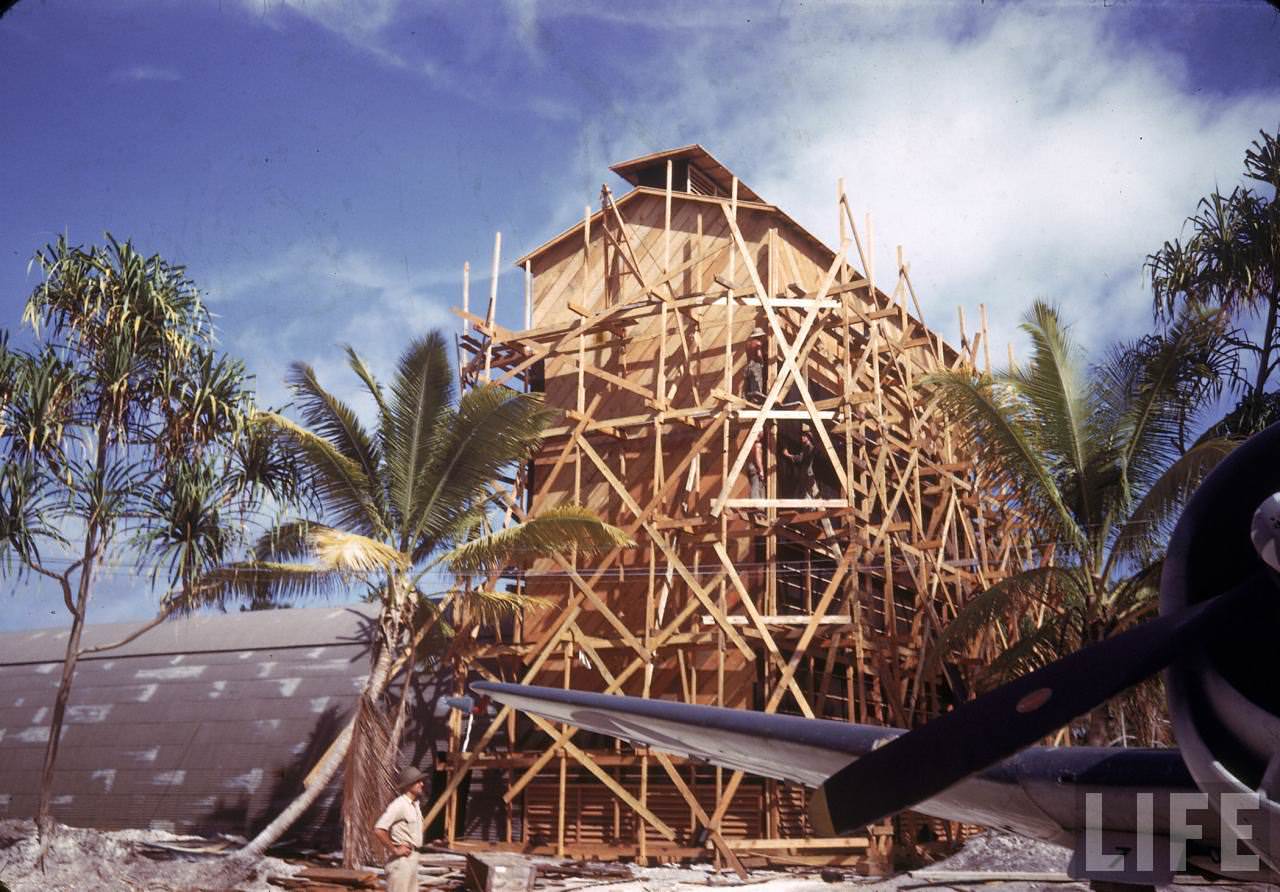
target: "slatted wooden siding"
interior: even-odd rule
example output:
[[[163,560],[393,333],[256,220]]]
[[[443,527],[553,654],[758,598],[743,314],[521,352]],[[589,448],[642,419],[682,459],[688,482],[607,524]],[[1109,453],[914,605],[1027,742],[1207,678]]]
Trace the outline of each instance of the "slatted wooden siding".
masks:
[[[871,263],[870,226],[856,227],[842,188],[837,199],[841,243],[833,252],[771,204],[734,199],[735,183],[719,197],[640,185],[618,199],[603,189],[599,210],[517,263],[526,278],[526,330],[513,331],[496,324],[493,304],[462,309],[462,384],[540,388],[560,415],[536,461],[513,483],[510,513],[579,501],[633,534],[639,545],[586,561],[567,553],[528,568],[521,590],[553,600],[560,608],[526,620],[516,640],[480,647],[458,674],[904,726],[938,712],[948,691],[923,668],[922,657],[936,631],[969,597],[1034,558],[1018,519],[983,485],[915,384],[933,370],[990,363],[983,330],[957,351],[924,325],[905,262],[878,281]],[[508,799],[524,803],[524,835],[560,853],[582,848],[641,856],[689,844],[690,820],[703,827],[717,858],[735,863],[734,851],[769,850],[773,840],[806,833],[802,793],[726,771],[715,780],[672,781],[684,769],[665,757],[607,743],[535,719],[525,750],[508,742],[494,756],[492,739],[512,739],[518,723],[504,710],[488,736],[449,758],[455,784],[471,766],[502,764],[509,778]],[[834,487],[816,504],[781,490],[778,445],[803,419],[815,426]],[[747,335],[757,324],[770,333],[771,384],[781,379],[764,411],[740,399]],[[767,499],[751,501],[743,467],[750,438],[765,436]],[[694,147],[670,153],[665,163],[710,171],[705,151]],[[655,181],[652,167],[632,181]],[[452,808],[446,795],[434,810]]]

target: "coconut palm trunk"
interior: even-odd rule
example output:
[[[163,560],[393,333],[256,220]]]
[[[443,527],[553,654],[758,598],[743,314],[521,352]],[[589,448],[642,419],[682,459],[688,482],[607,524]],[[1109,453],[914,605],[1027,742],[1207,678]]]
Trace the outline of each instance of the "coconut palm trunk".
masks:
[[[246,855],[261,855],[278,842],[285,832],[311,807],[342,765],[350,745],[353,725],[348,724],[309,776],[311,782],[304,787],[303,791],[240,851]]]
[[[302,791],[265,827],[240,851],[247,855],[261,855],[277,843],[317,800],[345,763],[351,744],[356,723],[354,719],[347,723],[321,759],[308,774]],[[361,700],[376,701],[385,690],[392,662],[389,650],[384,646],[361,694]]]

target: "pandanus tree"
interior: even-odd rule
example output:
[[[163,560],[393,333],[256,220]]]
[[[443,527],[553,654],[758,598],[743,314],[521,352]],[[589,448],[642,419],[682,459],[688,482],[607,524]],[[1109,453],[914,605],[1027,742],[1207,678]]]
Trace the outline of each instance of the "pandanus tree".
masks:
[[[494,590],[493,582],[513,564],[568,548],[587,553],[627,543],[626,535],[573,504],[555,507],[501,529],[491,525],[491,513],[505,508],[494,482],[529,459],[552,415],[539,396],[496,385],[479,386],[458,397],[443,335],[434,332],[412,343],[400,358],[390,387],[384,387],[354,350],[347,349],[348,364],[372,406],[374,425],[367,428],[352,407],[323,387],[310,366],[294,364],[289,380],[302,423],[272,412],[259,415],[257,425],[273,430],[308,470],[319,508],[314,517],[290,519],[264,534],[249,558],[204,577],[200,589],[208,603],[248,597],[267,588],[290,598],[348,593],[354,585],[365,585],[378,606],[377,632],[372,647],[372,665],[353,719],[312,772],[304,791],[245,848],[248,854],[264,852],[302,815],[345,762],[344,857],[351,863],[369,855],[370,811],[390,787],[402,724],[383,701],[394,670],[415,660],[414,648],[446,621],[445,610],[482,619],[525,607],[524,599]]]
[[[128,640],[193,602],[197,578],[234,558],[264,496],[284,501],[296,495],[297,470],[289,456],[247,425],[255,408],[243,365],[216,352],[210,315],[184,269],[108,237],[106,247],[71,247],[64,238],[35,255],[44,278],[28,299],[22,321],[31,328],[31,347],[13,348],[7,335],[0,340],[0,546],[6,571],[52,582],[66,610],[70,628],[41,771],[37,823],[42,839],[49,835],[54,774],[64,722],[80,657],[121,644],[82,647],[82,633],[104,563],[131,557],[165,592],[157,599],[155,620],[140,627]]]
[[[1021,325],[1032,341],[1029,363],[990,376],[953,371],[930,376],[924,383],[978,467],[983,485],[1000,494],[1006,506],[1024,516],[1047,560],[996,583],[964,606],[942,633],[934,653],[939,657],[992,635],[1010,644],[993,662],[981,683],[998,682],[1105,638],[1147,617],[1154,607],[1166,538],[1187,496],[1233,445],[1228,439],[1210,438],[1188,442],[1200,414],[1212,402],[1233,366],[1215,314],[1185,313],[1162,333],[1114,346],[1100,363],[1088,368],[1053,306],[1037,302]],[[1087,734],[1095,744],[1108,738],[1107,718],[1100,709],[1090,716]]]
[[[1280,361],[1280,200],[1280,138],[1262,131],[1245,154],[1244,175],[1264,188],[1236,187],[1226,196],[1217,191],[1200,200],[1195,214],[1187,219],[1187,241],[1171,240],[1146,259],[1154,290],[1156,319],[1167,321],[1190,307],[1220,308],[1235,327],[1226,336],[1226,343],[1244,359],[1231,382],[1239,403],[1216,427],[1215,431],[1247,437],[1280,419],[1280,392],[1268,390]]]

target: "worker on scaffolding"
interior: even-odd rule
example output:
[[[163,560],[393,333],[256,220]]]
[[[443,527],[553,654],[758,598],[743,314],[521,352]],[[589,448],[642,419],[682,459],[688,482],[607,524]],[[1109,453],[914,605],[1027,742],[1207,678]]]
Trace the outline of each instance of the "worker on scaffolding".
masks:
[[[758,324],[750,333],[746,342],[747,358],[743,379],[743,389],[741,395],[751,406],[758,408],[763,406],[767,390],[766,363],[766,333]],[[763,434],[752,445],[750,457],[746,465],[747,474],[750,485],[750,499],[762,499],[766,497],[764,481]]]
[[[822,494],[815,472],[814,465],[816,454],[816,443],[812,425],[805,421],[800,427],[799,440],[794,450],[784,441],[782,445],[782,455],[793,467],[794,472],[792,479],[796,481],[797,488],[801,497],[820,498]],[[834,530],[830,519],[824,516],[820,521],[826,536],[834,536]]]

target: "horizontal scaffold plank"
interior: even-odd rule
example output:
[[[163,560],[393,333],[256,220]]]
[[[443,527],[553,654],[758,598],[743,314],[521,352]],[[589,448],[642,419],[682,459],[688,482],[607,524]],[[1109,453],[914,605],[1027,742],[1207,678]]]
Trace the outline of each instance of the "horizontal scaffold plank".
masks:
[[[805,626],[813,619],[807,615],[761,615],[760,620],[764,625],[787,626]],[[829,615],[817,619],[816,623],[820,625],[850,625],[853,621],[853,617],[846,615]],[[743,616],[730,616],[729,623],[736,625],[747,625],[751,622],[750,618]],[[714,623],[714,618],[709,615],[703,615],[701,619],[702,625],[710,625]]]
[[[752,409],[737,410],[737,417],[745,419],[753,419],[762,417],[777,420],[810,420],[812,416],[807,410],[777,409],[766,410]],[[820,419],[829,420],[837,417],[837,412],[829,410],[819,410],[815,413]]]
[[[804,509],[833,508],[848,507],[848,501],[843,499],[806,499],[728,498],[718,503],[724,508],[785,508]]]
[[[869,838],[864,836],[786,839],[726,839],[734,850],[739,852],[752,851],[822,849],[846,849],[867,847],[870,843]]]

